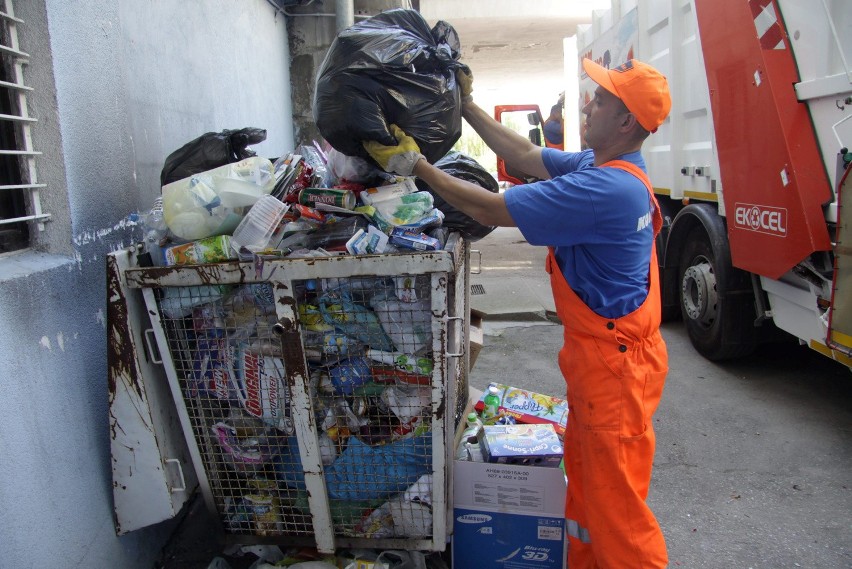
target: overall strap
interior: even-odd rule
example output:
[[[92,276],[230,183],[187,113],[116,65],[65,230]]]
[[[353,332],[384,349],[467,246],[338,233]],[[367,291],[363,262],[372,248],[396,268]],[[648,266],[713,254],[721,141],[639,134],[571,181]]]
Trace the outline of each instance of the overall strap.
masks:
[[[649,177],[643,170],[633,163],[623,160],[611,160],[601,165],[601,167],[614,167],[628,172],[632,174],[642,182],[646,187],[649,193],[653,206],[653,224],[654,236],[656,237],[662,226],[662,217],[659,205],[653,190]]]

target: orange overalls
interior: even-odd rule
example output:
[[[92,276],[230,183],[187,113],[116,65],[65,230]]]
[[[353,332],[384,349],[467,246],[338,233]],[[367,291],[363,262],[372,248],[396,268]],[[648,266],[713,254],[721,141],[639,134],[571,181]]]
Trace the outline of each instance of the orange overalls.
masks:
[[[655,444],[652,417],[660,401],[668,367],[666,346],[659,331],[661,310],[656,251],[652,244],[649,293],[643,304],[632,313],[616,319],[604,318],[593,312],[572,290],[561,273],[551,247],[547,261],[557,312],[564,326],[564,345],[559,354],[559,366],[566,381],[569,413],[564,442],[568,490],[565,509],[569,551],[569,569],[640,569],[666,567],[668,558],[662,532],[646,501],[650,483]],[[653,228],[655,237],[662,224],[661,215],[647,176],[640,168],[626,161],[616,160],[602,165],[627,170],[645,183],[655,207]]]

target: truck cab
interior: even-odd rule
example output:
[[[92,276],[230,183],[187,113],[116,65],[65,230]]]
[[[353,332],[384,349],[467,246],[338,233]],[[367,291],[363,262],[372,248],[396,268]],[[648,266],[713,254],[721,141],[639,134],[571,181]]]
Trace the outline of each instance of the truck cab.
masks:
[[[525,137],[536,146],[563,149],[563,144],[554,144],[547,141],[544,135],[544,119],[538,104],[518,104],[516,105],[495,105],[494,116],[496,121]],[[498,181],[513,184],[521,184],[533,182],[536,178],[506,164],[501,157],[497,155],[497,165]]]

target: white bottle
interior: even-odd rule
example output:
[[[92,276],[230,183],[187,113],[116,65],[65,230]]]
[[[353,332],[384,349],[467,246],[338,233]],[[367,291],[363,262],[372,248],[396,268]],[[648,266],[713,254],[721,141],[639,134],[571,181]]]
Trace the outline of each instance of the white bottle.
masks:
[[[484,456],[482,452],[480,444],[476,441],[478,440],[473,438],[465,445],[467,448],[468,460],[474,462],[485,462]]]
[[[456,455],[457,460],[471,460],[469,449],[472,445],[478,447],[478,442],[476,442],[476,438],[483,425],[476,413],[471,413],[467,416],[466,423],[466,427],[462,435]],[[470,442],[472,438],[474,442]]]

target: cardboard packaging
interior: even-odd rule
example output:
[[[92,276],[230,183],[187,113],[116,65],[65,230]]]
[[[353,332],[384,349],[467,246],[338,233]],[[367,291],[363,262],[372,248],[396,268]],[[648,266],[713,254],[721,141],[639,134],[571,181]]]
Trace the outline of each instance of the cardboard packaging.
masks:
[[[453,567],[466,568],[487,567],[491,569],[563,569],[565,561],[564,510],[566,483],[563,471],[559,468],[454,461],[454,488]]]
[[[453,567],[469,569],[482,567],[492,569],[565,569],[567,551],[564,530],[564,510],[566,491],[566,478],[561,468],[462,461],[456,460],[453,464]],[[482,393],[471,387],[470,392],[471,399],[464,415],[470,411]],[[456,434],[455,445],[459,444],[464,428],[460,428]]]
[[[537,424],[527,425],[518,424],[514,425],[485,425],[480,433],[480,445],[486,462],[494,463],[517,464],[548,467],[558,467],[563,457],[563,450],[562,443],[554,428],[551,424]]]
[[[501,401],[498,411],[514,417],[518,423],[529,424],[552,424],[560,437],[564,434],[568,417],[568,406],[566,400],[521,389],[501,384],[493,383],[498,387]],[[481,413],[485,406],[482,396],[475,405],[476,412]]]

